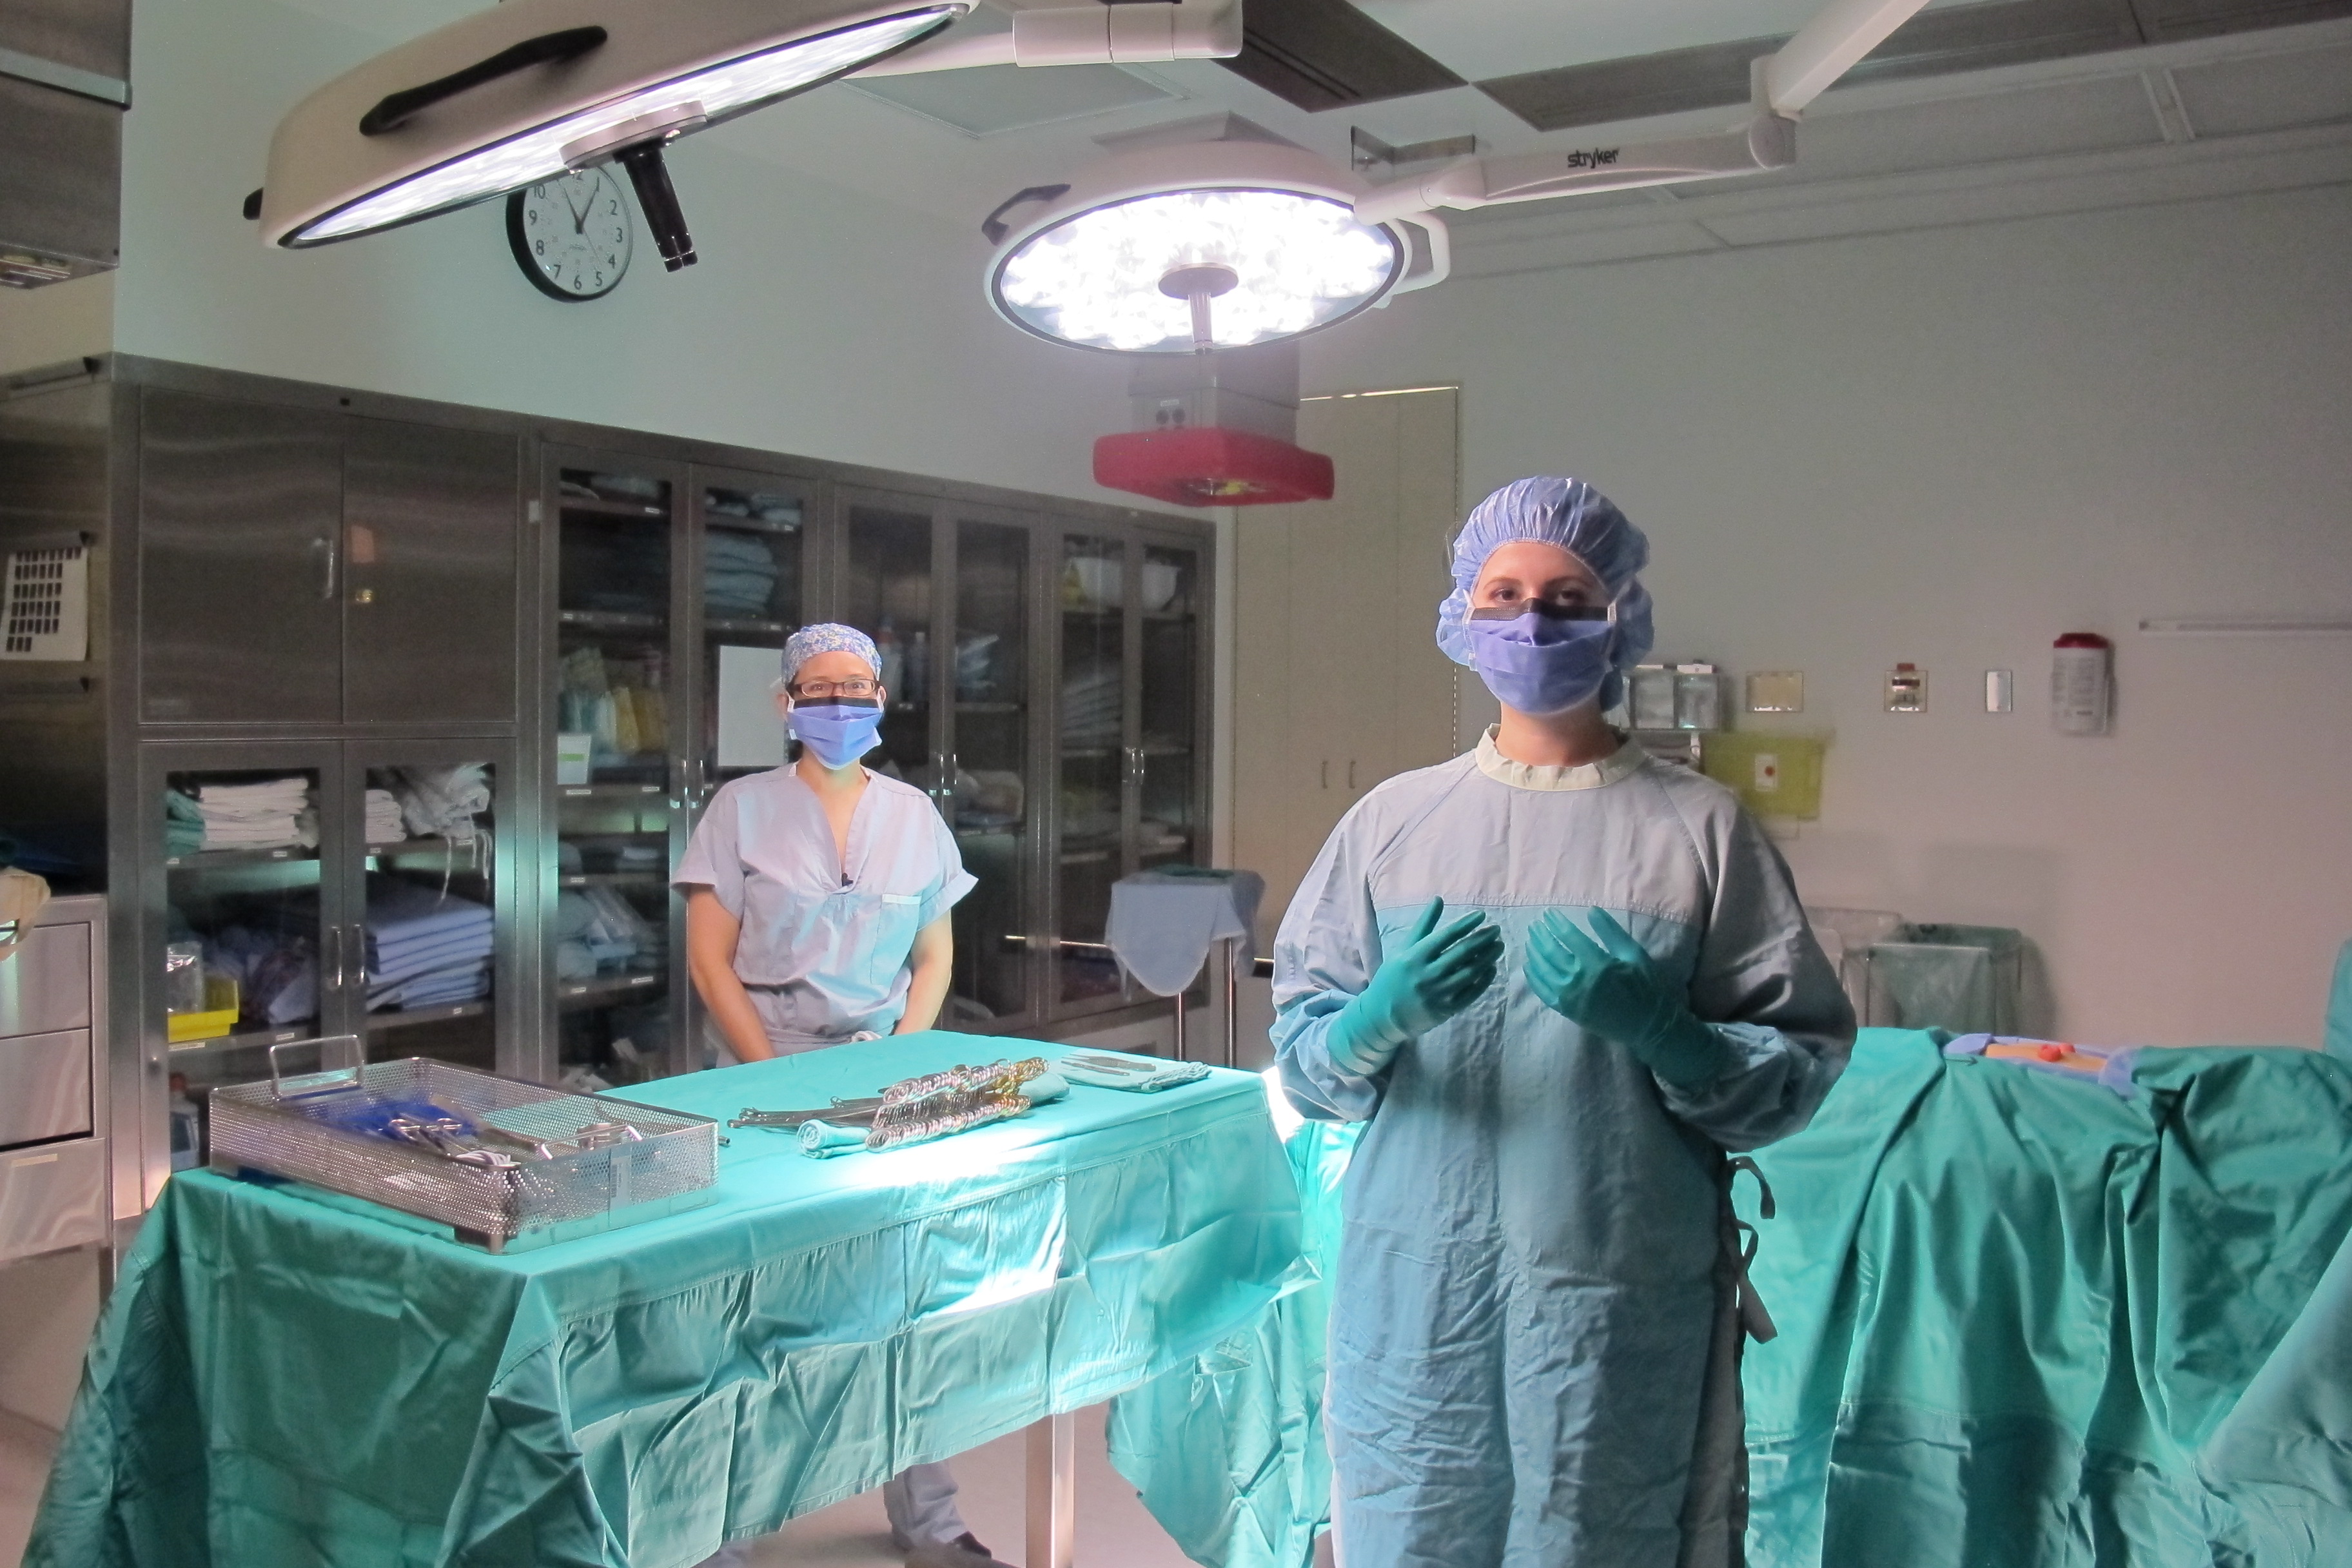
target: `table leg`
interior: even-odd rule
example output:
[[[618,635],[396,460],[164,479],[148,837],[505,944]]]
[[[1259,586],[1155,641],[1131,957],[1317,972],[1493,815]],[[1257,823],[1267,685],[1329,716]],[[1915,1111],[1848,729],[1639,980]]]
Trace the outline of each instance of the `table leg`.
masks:
[[[1179,1061],[1188,1060],[1187,1037],[1186,995],[1181,991],[1173,1000],[1173,1058]]]
[[[1026,1428],[1027,1465],[1026,1500],[1027,1536],[1026,1568],[1071,1568],[1074,1561],[1075,1505],[1076,1417],[1074,1413],[1048,1416]]]
[[[1237,1068],[1237,972],[1239,938],[1230,938],[1224,942],[1224,1066],[1229,1068]]]

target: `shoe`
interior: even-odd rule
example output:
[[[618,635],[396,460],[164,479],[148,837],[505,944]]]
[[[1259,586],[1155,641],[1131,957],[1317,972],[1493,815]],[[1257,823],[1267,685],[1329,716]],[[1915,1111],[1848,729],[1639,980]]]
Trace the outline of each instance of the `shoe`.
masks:
[[[967,1531],[951,1542],[918,1543],[905,1552],[904,1560],[907,1568],[1005,1568],[972,1533]]]

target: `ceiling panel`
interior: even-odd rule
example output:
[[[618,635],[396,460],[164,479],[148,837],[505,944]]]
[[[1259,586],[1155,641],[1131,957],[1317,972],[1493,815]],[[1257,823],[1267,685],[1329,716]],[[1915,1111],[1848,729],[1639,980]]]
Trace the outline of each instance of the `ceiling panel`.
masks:
[[[1087,65],[1039,69],[1005,66],[936,73],[883,77],[847,84],[852,89],[912,111],[971,135],[984,136],[1074,120],[1179,98],[1175,92],[1113,65]]]
[[[2192,130],[2200,136],[2247,133],[2292,126],[2352,120],[2352,46],[2297,54],[2272,55],[2175,69],[2173,79]]]
[[[1798,132],[1798,164],[1784,174],[1757,179],[1816,181],[1909,171],[1944,169],[2160,143],[2161,131],[2139,76],[2126,75],[2063,83],[2017,91],[1809,119]]]
[[[1218,63],[1296,107],[1317,112],[1461,86],[1463,79],[1398,35],[1387,30],[1346,0],[1248,0],[1244,8],[1244,47],[1239,56]]]
[[[1630,57],[1762,35],[1792,32],[1818,8],[1822,0],[1357,0],[1363,12],[1472,80],[1503,77],[1559,66]]]

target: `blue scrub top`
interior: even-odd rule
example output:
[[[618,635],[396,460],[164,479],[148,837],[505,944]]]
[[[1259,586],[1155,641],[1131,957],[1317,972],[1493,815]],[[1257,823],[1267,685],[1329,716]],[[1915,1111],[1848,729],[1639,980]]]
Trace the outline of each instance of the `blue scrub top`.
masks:
[[[742,926],[733,964],[779,1047],[843,1041],[860,1032],[888,1033],[903,1015],[911,974],[908,962],[918,931],[947,911],[977,884],[963,868],[953,837],[929,796],[907,784],[872,772],[853,815],[844,867],[820,800],[789,766],[730,781],[716,794],[671,881],[678,888],[709,887]]]

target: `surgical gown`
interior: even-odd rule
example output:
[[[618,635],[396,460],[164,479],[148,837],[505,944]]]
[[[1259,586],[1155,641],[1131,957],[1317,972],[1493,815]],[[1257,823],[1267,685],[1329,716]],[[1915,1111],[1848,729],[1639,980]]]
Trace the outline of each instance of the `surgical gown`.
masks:
[[[1751,1149],[1800,1130],[1840,1072],[1853,1038],[1852,1010],[1804,920],[1785,863],[1727,790],[1698,774],[1649,760],[1633,742],[1592,766],[1535,769],[1500,756],[1490,734],[1474,752],[1378,785],[1339,824],[1299,888],[1277,936],[1275,1037],[1285,1089],[1306,1115],[1368,1122],[1349,1175],[1329,1351],[1328,1430],[1341,1491],[1341,1544],[1350,1568],[1655,1568],[1738,1558],[1721,1500],[1743,1450],[1722,1436],[1738,1371],[1721,1350],[1729,1277],[1720,1265],[1724,1152]],[[1532,995],[1523,971],[1530,926],[1545,910],[1605,909],[1687,985],[1691,1008],[1731,1047],[1733,1066],[1696,1091],[1663,1084],[1620,1045],[1588,1034]],[[1342,1071],[1325,1047],[1329,1018],[1364,988],[1381,957],[1437,895],[1454,910],[1483,910],[1507,941],[1501,977],[1466,1012],[1406,1047],[1391,1067],[1370,1079]],[[1685,1552],[1685,1496],[1717,1500]],[[1713,1348],[1715,1442],[1699,1443]]]

